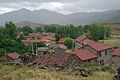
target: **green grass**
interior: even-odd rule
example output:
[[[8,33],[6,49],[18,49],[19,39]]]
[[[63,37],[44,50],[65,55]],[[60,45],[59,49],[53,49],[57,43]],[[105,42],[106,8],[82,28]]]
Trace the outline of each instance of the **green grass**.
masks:
[[[9,65],[1,65],[0,63],[0,80],[112,80],[112,76],[115,74],[108,72],[110,71],[102,72],[104,71],[97,72],[93,72],[91,73],[93,74],[88,77],[83,77],[79,75],[76,75],[72,72],[67,73],[62,71],[46,70],[40,69],[36,67],[28,67],[30,68],[23,66],[19,66],[11,65],[13,66]],[[95,68],[95,66],[92,67],[91,65],[91,68]]]
[[[119,43],[120,45],[120,39],[109,39],[107,40],[99,40],[99,42],[104,42],[104,44],[108,44],[109,45],[114,46]]]

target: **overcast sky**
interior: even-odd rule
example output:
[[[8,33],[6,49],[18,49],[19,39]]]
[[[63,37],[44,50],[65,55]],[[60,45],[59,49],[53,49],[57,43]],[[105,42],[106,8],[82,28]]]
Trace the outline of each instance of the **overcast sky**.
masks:
[[[0,14],[1,14],[11,11],[23,8],[26,8],[33,11],[33,10],[38,9],[36,10],[43,9],[47,9],[47,10],[59,12],[64,14],[68,14],[76,12],[90,12],[103,11],[113,9],[119,9],[120,7],[120,0],[0,0]]]

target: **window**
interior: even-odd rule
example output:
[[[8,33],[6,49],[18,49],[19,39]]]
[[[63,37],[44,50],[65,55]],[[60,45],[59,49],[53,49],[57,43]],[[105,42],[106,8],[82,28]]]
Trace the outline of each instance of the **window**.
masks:
[[[88,61],[90,64],[90,59]]]
[[[101,51],[99,55],[101,58]]]

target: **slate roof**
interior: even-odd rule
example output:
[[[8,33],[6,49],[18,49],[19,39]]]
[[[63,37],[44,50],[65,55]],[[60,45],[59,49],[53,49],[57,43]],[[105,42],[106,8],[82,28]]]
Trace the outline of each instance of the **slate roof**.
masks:
[[[120,46],[119,48],[115,50],[112,54],[113,55],[120,56]]]
[[[75,41],[80,42],[85,39],[87,38],[87,37],[83,35],[84,36],[81,36],[75,39]]]
[[[69,58],[71,54],[69,53],[48,53],[44,55],[37,58],[35,61],[38,65],[46,66],[50,65],[48,66],[56,66],[54,65],[62,67],[67,61]]]
[[[97,42],[92,42],[94,43],[86,44],[97,51],[107,50],[108,49],[113,48],[113,47],[106,44],[101,43]]]
[[[20,56],[20,54],[16,53],[9,53],[5,55],[15,60],[19,58]]]
[[[96,42],[88,38],[85,39],[80,42],[80,43],[84,45],[86,45],[94,42]]]
[[[96,58],[99,56],[92,51],[88,49],[82,49],[84,50],[73,51],[72,54],[76,54],[74,55],[79,56],[77,57],[81,60],[86,60]]]

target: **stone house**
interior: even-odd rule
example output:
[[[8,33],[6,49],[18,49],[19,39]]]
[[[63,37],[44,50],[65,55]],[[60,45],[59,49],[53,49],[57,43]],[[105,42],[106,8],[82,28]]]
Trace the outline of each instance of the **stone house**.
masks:
[[[112,55],[113,47],[106,44],[95,42],[93,43],[91,43],[84,46],[80,48],[80,50],[85,49],[89,49],[98,55],[98,58],[97,59],[100,65],[108,65],[112,64],[112,60],[111,62],[112,58]]]
[[[74,40],[75,44],[75,50],[79,50],[79,48],[85,45],[95,42],[96,41],[94,41],[90,39],[85,36],[82,36],[78,37],[78,38]]]
[[[115,69],[116,68],[120,67],[120,48],[116,49],[112,54],[112,58]]]
[[[97,59],[98,57],[99,56],[92,51],[88,49],[84,49],[84,50],[73,51],[71,56],[70,56],[68,60],[64,66],[66,67],[64,68],[72,68],[79,67],[87,65],[98,65]]]

